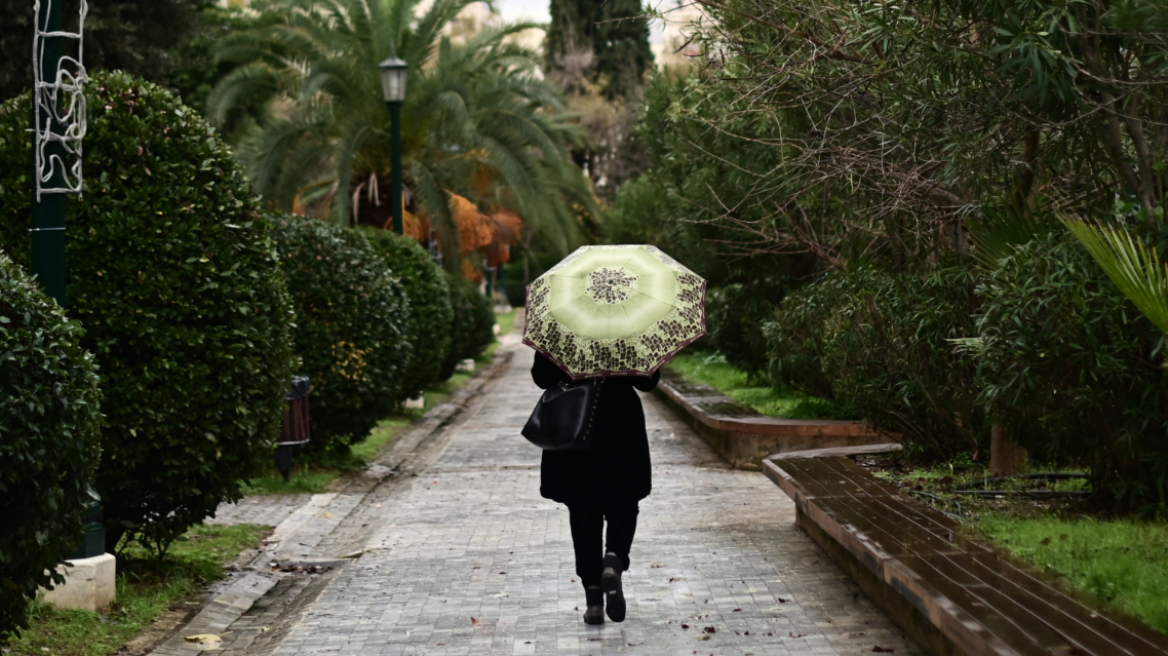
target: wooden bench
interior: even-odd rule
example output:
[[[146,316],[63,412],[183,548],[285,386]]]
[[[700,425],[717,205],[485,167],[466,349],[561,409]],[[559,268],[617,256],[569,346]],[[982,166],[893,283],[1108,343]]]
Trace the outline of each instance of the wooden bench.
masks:
[[[995,549],[988,541],[964,538],[957,522],[923,503],[900,493],[894,485],[877,479],[846,456],[782,454],[764,460],[764,472],[797,504],[797,523],[855,579],[862,589],[926,650],[936,655],[1149,656],[1168,654],[1168,636],[1087,596],[1073,591],[1041,571]]]

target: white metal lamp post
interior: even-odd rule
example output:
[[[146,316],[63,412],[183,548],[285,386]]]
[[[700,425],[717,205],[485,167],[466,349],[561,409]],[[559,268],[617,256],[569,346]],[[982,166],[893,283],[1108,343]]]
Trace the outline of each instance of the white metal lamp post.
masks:
[[[402,189],[401,154],[401,110],[405,97],[408,72],[408,65],[405,61],[392,57],[379,64],[384,98],[391,112],[392,154],[392,185],[391,206],[393,214],[393,230],[398,234],[404,234]]]

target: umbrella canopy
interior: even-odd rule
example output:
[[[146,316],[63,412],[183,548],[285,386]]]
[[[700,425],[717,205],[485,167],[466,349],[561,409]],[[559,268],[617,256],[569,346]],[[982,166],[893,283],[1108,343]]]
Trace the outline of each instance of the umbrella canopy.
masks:
[[[621,245],[613,246],[586,246],[579,249],[527,286],[527,321],[523,342],[545,354],[575,379],[608,375],[650,375],[683,348],[705,334],[706,281],[652,245]]]

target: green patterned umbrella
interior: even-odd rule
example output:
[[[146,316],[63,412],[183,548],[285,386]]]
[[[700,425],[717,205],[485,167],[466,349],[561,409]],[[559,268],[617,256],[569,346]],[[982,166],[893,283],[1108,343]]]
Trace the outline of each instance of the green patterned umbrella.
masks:
[[[586,246],[579,249],[527,286],[527,320],[523,342],[548,356],[575,379],[607,375],[650,375],[683,348],[705,334],[705,299],[706,281],[652,245],[619,245],[615,246]]]

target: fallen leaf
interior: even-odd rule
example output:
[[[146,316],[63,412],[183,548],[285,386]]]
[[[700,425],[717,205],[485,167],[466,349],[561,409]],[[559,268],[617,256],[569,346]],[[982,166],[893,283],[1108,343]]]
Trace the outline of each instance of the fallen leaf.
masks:
[[[740,612],[743,610],[740,608],[736,608],[731,612]]]
[[[201,646],[212,647],[222,643],[222,638],[216,634],[194,634],[183,637],[186,642],[198,643]]]
[[[477,626],[481,625],[482,623],[480,620],[472,616],[470,619],[471,619],[471,621],[472,625]]]
[[[799,634],[797,635],[793,633],[789,632],[789,636],[787,637],[794,638],[800,638],[804,637],[804,634]]]
[[[708,626],[703,629],[705,633],[711,634],[716,633],[717,629],[712,626]]]
[[[895,650],[892,648],[886,648],[879,646],[874,646],[871,652],[878,653],[893,653]]]
[[[687,624],[683,624],[685,623],[681,624],[681,628],[686,629],[690,628],[691,627]]]

